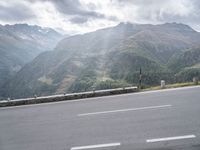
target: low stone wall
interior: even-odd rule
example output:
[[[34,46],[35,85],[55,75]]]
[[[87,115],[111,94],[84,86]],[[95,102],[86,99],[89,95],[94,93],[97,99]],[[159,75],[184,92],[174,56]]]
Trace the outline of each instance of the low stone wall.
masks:
[[[82,99],[86,98],[95,97],[105,96],[119,94],[129,93],[136,92],[138,91],[137,87],[129,87],[125,88],[109,89],[108,90],[90,91],[89,92],[77,93],[58,95],[47,96],[43,97],[31,98],[24,99],[8,100],[10,101],[6,100],[0,101],[0,107],[14,106],[23,105],[33,104],[44,103],[50,102],[65,101],[69,100]]]

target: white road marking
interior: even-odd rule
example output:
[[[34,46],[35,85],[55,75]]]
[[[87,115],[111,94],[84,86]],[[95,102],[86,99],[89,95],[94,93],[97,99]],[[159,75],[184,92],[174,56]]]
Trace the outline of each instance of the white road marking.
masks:
[[[71,150],[79,150],[88,149],[101,148],[110,147],[119,146],[122,144],[118,143],[108,143],[110,144],[106,144],[92,145],[77,147],[72,147]]]
[[[178,140],[185,139],[196,138],[196,136],[194,135],[185,135],[183,136],[169,137],[154,139],[149,139],[145,141],[148,143],[160,142],[165,141]]]
[[[102,114],[113,113],[121,112],[134,111],[142,110],[151,109],[156,109],[170,107],[173,105],[158,105],[160,106],[156,106],[142,107],[136,108],[124,109],[116,110],[108,111],[96,112],[88,113],[78,114],[79,117],[83,116],[96,115]]]

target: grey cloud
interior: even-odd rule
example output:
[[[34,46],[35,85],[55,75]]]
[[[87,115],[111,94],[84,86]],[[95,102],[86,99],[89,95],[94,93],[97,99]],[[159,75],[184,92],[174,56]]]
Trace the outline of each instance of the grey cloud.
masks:
[[[18,3],[14,3],[16,4],[12,4],[7,6],[0,5],[0,20],[5,21],[23,21],[34,18],[36,17],[33,11],[32,11],[23,4]]]
[[[167,12],[163,11],[163,9],[164,6],[169,4],[171,2],[168,0],[114,0],[117,2],[124,5],[129,5],[130,7],[135,6],[137,7],[137,17],[142,19],[146,20],[150,19],[155,18],[159,20],[162,18],[161,14],[165,14]]]
[[[82,6],[82,5],[79,0],[27,0],[31,2],[39,1],[43,2],[45,1],[53,3],[57,10],[62,13],[66,15],[71,15],[82,16],[90,18],[105,18],[105,15],[97,12],[94,10],[85,10]]]
[[[70,15],[75,17],[71,19],[70,22],[79,24],[87,22],[90,19],[105,19],[113,21],[118,19],[114,16],[107,16],[101,13],[95,11],[96,7],[95,5],[91,3],[91,4],[88,5],[89,10],[87,10],[84,8],[83,7],[79,0],[29,0],[27,1],[34,2],[38,1],[42,2],[46,1],[47,2],[51,2],[59,12],[65,15]]]
[[[80,0],[15,0],[6,0],[9,2],[4,2],[8,5],[1,5],[0,1],[0,21],[5,22],[24,21],[33,18],[37,20],[37,14],[41,12],[35,12],[31,9],[33,9],[32,4],[36,2],[41,2],[39,5],[43,5],[42,1],[43,2],[48,2],[52,4],[59,13],[64,14],[62,17],[69,16],[66,18],[72,18],[66,21],[75,24],[79,25],[95,20],[101,19],[104,21],[112,21],[117,23],[122,21],[126,22],[149,23],[174,22],[178,22],[187,24],[191,26],[200,26],[200,0],[184,0],[180,1],[170,0],[110,0],[110,4],[105,9],[109,9],[110,6],[112,6],[111,10],[114,9],[120,13],[113,14],[113,16],[108,16],[107,14],[103,14],[103,12],[107,12],[108,10],[104,11],[103,7],[92,2],[87,5],[87,9],[84,7]],[[178,13],[182,10],[176,5],[182,3],[184,4],[186,10],[186,14]],[[99,13],[97,10],[101,11],[102,8],[102,13]],[[131,13],[132,7],[134,8]],[[119,14],[123,12],[125,14]],[[65,21],[65,17],[63,20]]]
[[[130,5],[131,8],[131,4],[132,5],[137,7],[137,19],[141,20],[145,20],[147,22],[153,22],[157,23],[154,21],[161,22],[178,22],[185,23],[190,25],[199,24],[200,22],[200,1],[198,0],[189,0],[181,1],[163,0],[112,0],[115,1],[117,4],[122,5]],[[170,4],[172,4],[176,7],[177,3],[182,3],[188,10],[189,8],[189,6],[187,6],[188,2],[191,6],[192,5],[193,10],[189,11],[188,14],[184,15],[179,14],[178,12],[180,8],[177,8],[177,10],[171,10],[170,8],[164,9],[162,8],[164,8]]]
[[[121,3],[131,3],[137,5],[145,5],[158,4],[168,2],[168,0],[113,0]]]
[[[58,10],[63,13],[69,15],[76,15],[89,17],[102,18],[104,17],[104,15],[96,12],[95,11],[91,11],[83,9],[80,2],[77,0],[64,0],[54,1],[52,0],[52,1],[55,5]]]
[[[103,14],[99,13],[95,11],[96,7],[94,4],[89,4],[89,6],[90,10],[84,10],[79,0],[61,0],[57,1],[51,0],[47,0],[53,2],[57,9],[58,10],[63,13],[67,15],[75,15],[75,17],[70,20],[72,23],[81,24],[86,22],[90,19],[105,19],[113,21],[115,21],[119,19],[115,16],[107,16]]]
[[[71,19],[70,18],[70,22],[76,24],[82,24],[87,22],[88,20],[88,18],[86,17],[75,17]]]

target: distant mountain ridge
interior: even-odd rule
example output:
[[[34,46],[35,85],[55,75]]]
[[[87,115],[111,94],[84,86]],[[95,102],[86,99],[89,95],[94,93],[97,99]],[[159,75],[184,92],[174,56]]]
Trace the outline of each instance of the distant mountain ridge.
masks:
[[[102,89],[124,86],[137,85],[138,83],[139,69],[141,66],[143,73],[143,85],[147,86],[152,85],[158,85],[161,79],[164,79],[168,83],[191,80],[194,75],[200,77],[200,72],[193,70],[182,72],[187,67],[198,66],[200,63],[199,57],[196,56],[199,55],[200,34],[187,25],[175,23],[168,23],[159,25],[122,23],[117,26],[103,29],[81,35],[77,35],[65,38],[59,42],[53,51],[49,52],[45,52],[41,54],[28,64],[9,81],[6,85],[3,93],[3,97],[8,97],[8,96],[17,98],[22,97],[29,97],[35,94],[40,95],[45,95],[72,92],[86,91],[94,89]],[[195,53],[195,62],[190,63],[185,66],[176,62],[176,60],[184,61],[187,60],[184,55],[189,52]],[[193,54],[191,54],[190,62],[192,60]],[[181,74],[184,74],[184,78],[181,78]]]
[[[43,27],[38,26],[36,25],[20,24],[17,24],[13,25],[7,25],[3,26],[4,29],[13,34],[17,37],[23,39],[21,40],[26,40],[34,43],[35,42],[39,42],[36,44],[40,44],[40,46],[42,46],[47,49],[54,49],[54,48],[59,40],[61,40],[62,35],[54,30],[54,29]],[[53,41],[55,40],[56,42]],[[43,51],[45,51],[44,49]]]
[[[17,72],[27,63],[34,59],[39,53],[49,50],[53,50],[59,40],[61,40],[63,36],[59,33],[52,29],[48,28],[44,28],[37,26],[31,26],[27,24],[17,24],[13,25],[0,25],[0,86],[2,86],[6,80],[10,78]]]

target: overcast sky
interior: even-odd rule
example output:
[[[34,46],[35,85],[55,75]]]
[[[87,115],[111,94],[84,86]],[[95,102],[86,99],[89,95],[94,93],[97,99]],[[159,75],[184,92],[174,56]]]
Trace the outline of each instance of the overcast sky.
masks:
[[[46,27],[50,27],[64,32],[68,34],[83,33],[96,30],[102,28],[113,26],[121,22],[144,23],[156,24],[160,23],[171,22],[185,23],[191,26],[195,29],[200,31],[200,0],[0,0],[0,24],[5,24],[26,23],[34,25],[38,25]]]

